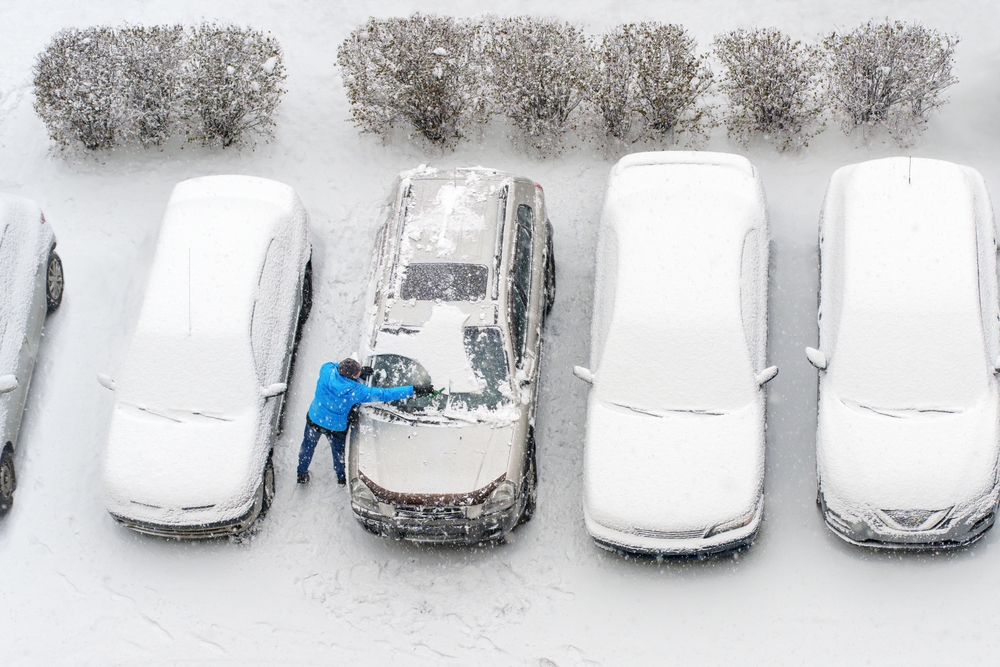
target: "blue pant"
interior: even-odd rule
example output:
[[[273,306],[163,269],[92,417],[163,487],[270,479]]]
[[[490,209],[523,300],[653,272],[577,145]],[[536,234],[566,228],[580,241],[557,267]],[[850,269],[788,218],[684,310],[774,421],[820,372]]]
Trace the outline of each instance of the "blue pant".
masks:
[[[344,455],[345,447],[346,431],[330,431],[315,425],[307,416],[304,435],[300,450],[297,475],[306,475],[321,434],[325,434],[330,442],[333,458],[333,465],[339,481],[343,481],[345,477]]]

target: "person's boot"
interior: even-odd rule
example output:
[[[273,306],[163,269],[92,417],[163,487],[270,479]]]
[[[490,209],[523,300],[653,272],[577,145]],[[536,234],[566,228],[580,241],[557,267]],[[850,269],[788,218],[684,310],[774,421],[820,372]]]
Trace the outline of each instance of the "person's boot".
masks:
[[[340,477],[339,476],[337,482],[339,486],[346,486],[346,478]]]
[[[297,477],[297,484],[305,484],[309,482],[310,478],[310,475],[307,471],[305,474],[299,474]]]

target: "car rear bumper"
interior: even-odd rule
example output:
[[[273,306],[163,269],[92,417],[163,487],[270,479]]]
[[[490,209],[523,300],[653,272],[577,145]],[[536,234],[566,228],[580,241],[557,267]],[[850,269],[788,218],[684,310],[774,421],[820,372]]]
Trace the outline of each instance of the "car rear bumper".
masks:
[[[821,489],[818,495],[818,502],[826,524],[838,537],[855,545],[879,549],[904,550],[939,550],[966,547],[979,539],[995,524],[995,510],[990,510],[984,514],[948,517],[939,528],[907,531],[895,529],[872,516],[858,520],[848,516],[846,511],[839,512],[829,507]]]
[[[456,512],[442,513],[443,508],[432,506],[402,509],[393,507],[393,517],[352,504],[355,517],[366,530],[382,537],[415,542],[448,545],[470,545],[498,540],[515,527],[524,502],[519,502],[508,510],[469,518]],[[450,508],[464,511],[463,507]]]

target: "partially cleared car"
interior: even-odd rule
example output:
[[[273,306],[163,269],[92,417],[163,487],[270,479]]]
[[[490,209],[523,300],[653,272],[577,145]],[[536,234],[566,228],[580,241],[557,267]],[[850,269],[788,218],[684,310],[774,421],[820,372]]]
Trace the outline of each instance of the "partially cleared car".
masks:
[[[778,371],[766,365],[769,234],[764,191],[754,167],[743,157],[719,153],[670,151],[633,154],[622,159],[610,173],[600,222],[589,368],[575,367],[576,374],[593,385],[589,393],[584,464],[584,513],[587,530],[599,546],[620,553],[656,557],[698,557],[735,551],[748,545],[756,535],[763,511],[765,385]]]
[[[1000,396],[996,374],[1000,365],[1000,334],[994,220],[989,196],[981,175],[973,169],[938,160],[899,157],[860,163],[839,169],[831,179],[820,221],[819,348],[807,348],[807,359],[820,370],[817,440],[818,498],[827,526],[846,541],[873,547],[921,549],[962,546],[979,538],[993,525],[998,501]]]
[[[354,515],[366,529],[382,536],[428,542],[465,544],[496,540],[533,515],[537,479],[533,430],[543,323],[554,298],[555,272],[551,226],[547,220],[542,188],[531,181],[487,168],[444,170],[423,169],[402,175],[385,210],[387,218],[378,233],[368,296],[369,311],[362,342],[363,355],[374,371],[369,381],[376,386],[434,384],[442,393],[393,403],[362,406],[348,439],[348,472]]]
[[[213,176],[184,181],[175,187],[167,206],[139,318],[122,366],[114,379],[101,375],[98,380],[116,392],[104,463],[108,510],[117,521],[134,530],[160,536],[202,538],[225,536],[245,531],[270,505],[274,492],[273,448],[298,335],[311,305],[311,270],[307,215],[293,188],[275,181],[243,176]]]
[[[46,314],[59,307],[63,296],[64,280],[61,260],[55,251],[56,241],[53,230],[36,203],[22,197],[0,194],[0,426],[2,433],[0,456],[0,514],[10,509],[16,487],[14,456],[25,403],[39,347]]]

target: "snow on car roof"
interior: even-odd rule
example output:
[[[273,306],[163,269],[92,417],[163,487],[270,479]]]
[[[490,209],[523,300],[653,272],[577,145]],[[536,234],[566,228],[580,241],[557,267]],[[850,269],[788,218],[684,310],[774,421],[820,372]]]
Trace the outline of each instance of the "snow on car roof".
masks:
[[[474,168],[443,171],[425,171],[410,177],[410,194],[403,222],[401,256],[407,263],[430,262],[469,262],[490,265],[495,254],[497,217],[489,205],[491,197],[495,197],[507,175],[492,169]]]
[[[742,157],[714,153],[674,152],[666,153],[639,153],[626,157],[613,169],[605,201],[604,217],[617,236],[618,256],[629,259],[618,266],[614,318],[642,323],[649,322],[651,317],[668,320],[680,313],[687,317],[697,314],[713,319],[739,313],[739,276],[742,245],[749,228],[765,225],[763,195],[749,162]]]
[[[766,232],[766,215],[762,189],[750,163],[742,157],[712,153],[675,152],[634,154],[623,159],[611,172],[602,220],[613,240],[608,246],[615,257],[598,257],[598,262],[609,267],[598,272],[615,276],[613,305],[609,305],[610,321],[597,327],[607,326],[607,338],[598,370],[597,391],[610,400],[643,392],[633,370],[641,367],[642,383],[661,387],[677,386],[659,398],[671,404],[657,407],[704,409],[740,405],[751,397],[752,368],[741,315],[740,276],[744,240],[752,227]],[[605,367],[633,373],[602,372]]]
[[[270,240],[276,236],[281,228],[301,219],[306,214],[292,187],[271,180],[244,176],[211,176],[184,181],[175,187],[166,209],[147,289],[136,332],[137,336],[145,332],[161,337],[167,335],[189,336],[196,333],[246,338],[259,275]]]
[[[967,168],[939,160],[899,157],[870,161],[841,168],[832,177],[824,214],[824,226],[838,225],[843,236],[843,252],[824,256],[824,269],[844,272],[843,299],[854,307],[926,312],[965,306],[978,312],[978,274],[976,224],[977,199],[985,194],[980,175]],[[827,265],[828,261],[844,263],[838,267]]]

